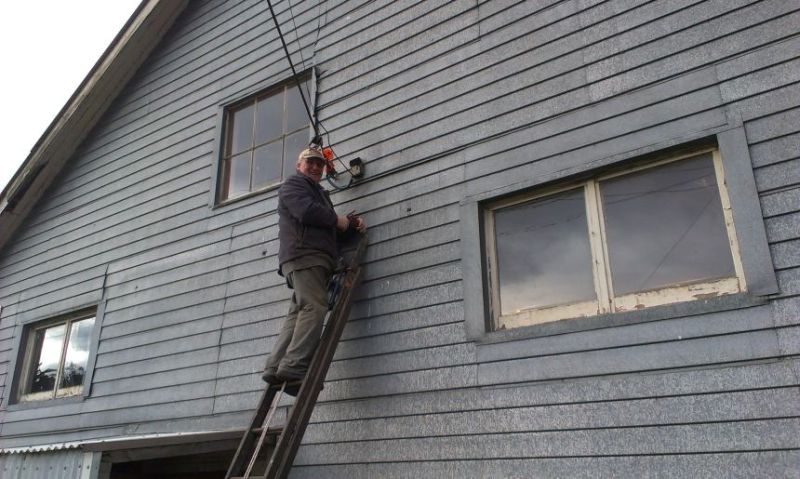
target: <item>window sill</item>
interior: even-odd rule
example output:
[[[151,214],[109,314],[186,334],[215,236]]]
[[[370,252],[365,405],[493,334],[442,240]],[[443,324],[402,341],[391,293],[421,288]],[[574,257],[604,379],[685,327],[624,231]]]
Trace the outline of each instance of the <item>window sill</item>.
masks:
[[[248,193],[243,195],[217,202],[212,206],[212,210],[223,210],[228,207],[236,204],[237,206],[250,204],[256,202],[255,198],[260,197],[270,192],[277,191],[283,183],[281,182]],[[258,198],[259,200],[264,198]],[[252,201],[246,201],[248,200],[254,200]]]
[[[523,339],[543,337],[650,322],[683,317],[728,311],[762,305],[768,302],[768,298],[745,293],[741,293],[706,299],[651,307],[640,310],[566,319],[509,329],[489,331],[473,339],[478,344],[492,344]]]
[[[9,412],[34,409],[44,407],[57,406],[82,402],[87,398],[81,393],[71,396],[59,398],[34,401],[16,402],[8,405],[6,410]]]

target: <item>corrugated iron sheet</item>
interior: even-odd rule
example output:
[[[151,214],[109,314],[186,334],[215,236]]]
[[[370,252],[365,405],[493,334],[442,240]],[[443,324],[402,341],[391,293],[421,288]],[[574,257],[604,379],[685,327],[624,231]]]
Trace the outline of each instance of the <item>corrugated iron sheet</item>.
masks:
[[[87,454],[77,448],[59,451],[41,452],[31,452],[16,454],[0,454],[0,476],[4,479],[81,479],[84,468],[88,468],[92,465],[84,462],[91,462],[91,454]]]

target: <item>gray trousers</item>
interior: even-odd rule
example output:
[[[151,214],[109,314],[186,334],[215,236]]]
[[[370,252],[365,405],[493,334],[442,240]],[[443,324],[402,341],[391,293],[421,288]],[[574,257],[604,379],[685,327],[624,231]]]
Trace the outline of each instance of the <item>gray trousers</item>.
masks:
[[[305,373],[319,342],[327,309],[327,292],[328,284],[332,271],[322,266],[315,266],[308,268],[295,270],[287,274],[287,282],[294,289],[287,315],[275,344],[265,366],[265,372],[275,373],[287,372],[297,374]]]

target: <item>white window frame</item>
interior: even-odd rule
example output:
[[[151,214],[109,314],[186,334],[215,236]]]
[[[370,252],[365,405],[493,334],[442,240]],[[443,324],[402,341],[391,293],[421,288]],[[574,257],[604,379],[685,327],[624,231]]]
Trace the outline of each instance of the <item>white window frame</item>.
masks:
[[[19,378],[19,386],[17,390],[17,402],[21,403],[52,400],[74,396],[82,394],[89,376],[88,371],[89,364],[87,362],[87,373],[84,377],[84,381],[81,385],[64,388],[57,387],[62,376],[73,323],[94,318],[96,328],[97,316],[96,311],[84,312],[78,314],[45,321],[31,325],[26,334],[23,353],[23,366]],[[34,344],[37,331],[66,324],[64,340],[62,344],[53,391],[46,391],[35,393],[24,393],[30,386],[32,378],[34,350]]]
[[[723,169],[722,160],[718,148],[707,148],[593,177],[589,179],[562,185],[493,202],[484,209],[484,239],[487,251],[485,269],[487,276],[489,308],[495,330],[525,326],[566,319],[637,310],[650,307],[709,298],[724,295],[746,292],[745,276]],[[656,289],[615,296],[613,289],[602,204],[599,185],[602,181],[698,156],[711,153],[735,273],[735,277],[687,282]],[[583,188],[596,300],[536,308],[530,308],[503,315],[500,311],[500,294],[496,263],[497,254],[495,241],[494,214],[497,210],[578,188]]]

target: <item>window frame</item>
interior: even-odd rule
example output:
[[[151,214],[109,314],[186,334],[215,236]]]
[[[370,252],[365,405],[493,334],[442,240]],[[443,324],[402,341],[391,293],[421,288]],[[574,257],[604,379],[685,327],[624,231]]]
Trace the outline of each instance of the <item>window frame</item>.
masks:
[[[515,195],[488,203],[483,209],[484,239],[486,245],[485,266],[490,316],[493,329],[514,328],[566,319],[617,313],[694,300],[698,297],[706,297],[742,293],[747,291],[738,242],[727,190],[724,180],[724,172],[721,158],[718,148],[711,147],[695,150],[657,160],[616,169],[587,178]],[[682,282],[655,289],[627,293],[619,296],[614,293],[612,277],[612,265],[610,261],[600,185],[605,180],[622,177],[711,153],[711,157],[735,274],[731,277]],[[495,238],[494,216],[498,210],[573,190],[582,190],[587,221],[587,230],[592,262],[592,273],[596,299],[564,304],[525,309],[503,315],[500,309],[500,295]]]
[[[20,353],[21,368],[16,378],[13,399],[13,404],[26,404],[47,403],[51,401],[83,396],[87,395],[92,377],[91,371],[94,366],[94,356],[96,352],[95,338],[100,318],[96,308],[82,310],[61,316],[25,324],[20,345]],[[35,336],[38,331],[62,325],[66,325],[63,342],[61,348],[54,388],[47,396],[43,392],[36,393],[24,392],[29,388],[32,374]],[[72,386],[65,389],[71,389],[71,393],[59,395],[59,388],[58,384],[63,372],[66,355],[73,324],[90,318],[94,320],[91,333],[87,360],[83,382],[80,386]]]
[[[267,86],[262,85],[239,94],[234,98],[224,102],[219,107],[218,121],[215,133],[215,160],[212,173],[213,182],[211,207],[223,206],[233,203],[277,189],[291,173],[281,172],[280,179],[247,192],[233,197],[227,197],[230,186],[230,174],[229,159],[238,155],[226,155],[230,140],[233,112],[275,95],[279,91],[283,91],[284,99],[288,96],[286,92],[292,88],[297,88],[294,76],[271,82]],[[313,131],[313,127],[316,121],[315,109],[316,99],[316,70],[312,68],[298,74],[297,78],[306,84],[308,88],[303,91],[311,97],[307,99],[311,110],[312,120],[305,125],[259,145],[255,145],[255,120],[253,127],[253,143],[248,151],[253,154],[257,148],[299,132],[307,128],[310,140]],[[253,161],[251,155],[249,179],[252,189],[253,167]],[[284,101],[283,127],[285,127],[288,116],[286,112],[286,101]],[[285,158],[282,158],[282,169],[285,164]],[[257,115],[255,107],[253,114]]]
[[[770,297],[780,291],[769,245],[744,124],[733,115],[728,122],[719,125],[709,124],[707,128],[653,141],[650,137],[638,142],[628,143],[610,153],[605,150],[580,150],[581,157],[570,161],[568,168],[563,165],[563,155],[542,159],[530,164],[531,175],[517,176],[516,181],[509,183],[503,175],[482,178],[469,184],[465,195],[459,202],[460,243],[465,337],[480,347],[527,338],[543,337],[691,316],[700,318],[704,315],[766,304]],[[709,147],[718,147],[723,165],[724,183],[727,189],[735,224],[747,291],[743,293],[618,313],[550,322],[497,331],[490,320],[489,302],[484,259],[487,251],[484,236],[483,206],[498,199],[577,178],[584,178],[602,171],[637,162],[652,161]]]

